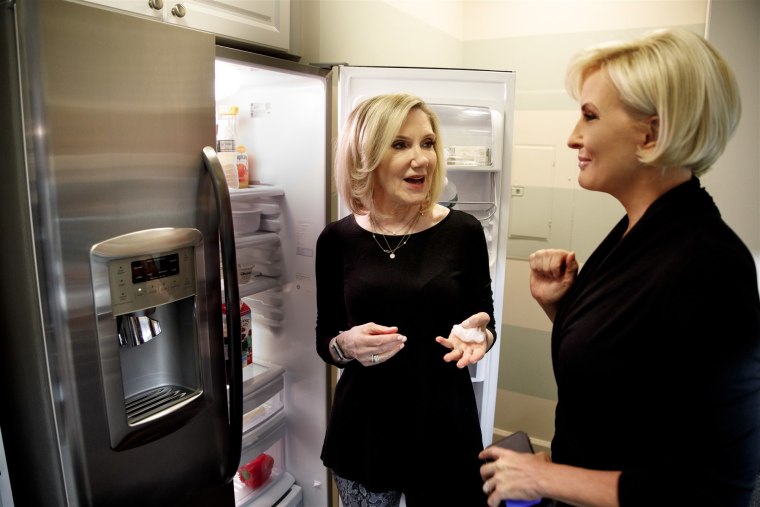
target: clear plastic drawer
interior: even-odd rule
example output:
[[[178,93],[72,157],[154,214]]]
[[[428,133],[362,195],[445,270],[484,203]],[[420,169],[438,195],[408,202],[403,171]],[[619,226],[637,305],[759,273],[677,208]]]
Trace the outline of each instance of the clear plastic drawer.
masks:
[[[292,476],[286,473],[285,452],[285,439],[286,427],[284,414],[281,410],[278,414],[243,434],[240,467],[233,481],[237,506],[259,505],[258,499],[271,496],[273,490],[287,489],[293,484]]]
[[[283,411],[284,368],[272,363],[266,363],[254,358],[252,363],[243,369],[243,429],[244,435],[274,416]]]

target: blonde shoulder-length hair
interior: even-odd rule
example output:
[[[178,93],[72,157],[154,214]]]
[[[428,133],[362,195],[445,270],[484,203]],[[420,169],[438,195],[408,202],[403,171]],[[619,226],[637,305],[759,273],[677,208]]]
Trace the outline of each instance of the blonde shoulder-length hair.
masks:
[[[632,41],[610,43],[588,49],[576,55],[569,65],[566,77],[566,86],[571,96],[578,100],[583,83],[590,73],[599,69],[606,71],[614,84],[622,101],[633,113],[644,118],[654,115],[658,118],[657,144],[652,152],[638,155],[642,163],[661,168],[680,167],[689,169],[698,176],[706,172],[722,154],[741,117],[741,105],[738,87],[733,73],[723,58],[711,44],[697,34],[680,28],[656,31]]]
[[[424,112],[430,121],[435,138],[434,148],[437,160],[434,168],[426,175],[430,185],[426,201],[423,205],[421,211],[429,210],[438,200],[443,188],[445,175],[445,166],[439,122],[435,114],[421,98],[409,94],[398,93],[374,96],[361,102],[350,114],[336,146],[334,172],[337,192],[352,213],[367,214],[373,210],[374,173],[400,130],[410,111],[416,108]]]

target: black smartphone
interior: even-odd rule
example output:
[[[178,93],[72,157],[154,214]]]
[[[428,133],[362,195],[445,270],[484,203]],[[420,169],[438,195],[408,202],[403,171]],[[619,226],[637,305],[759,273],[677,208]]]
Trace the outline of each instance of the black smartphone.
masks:
[[[522,453],[535,453],[529,437],[525,431],[517,431],[493,443],[492,445]],[[551,501],[543,499],[536,499],[532,500],[505,500],[502,504],[503,507],[527,507],[538,506],[538,507],[551,505]]]
[[[493,443],[492,445],[523,453],[535,453],[528,435],[525,431],[517,431]]]

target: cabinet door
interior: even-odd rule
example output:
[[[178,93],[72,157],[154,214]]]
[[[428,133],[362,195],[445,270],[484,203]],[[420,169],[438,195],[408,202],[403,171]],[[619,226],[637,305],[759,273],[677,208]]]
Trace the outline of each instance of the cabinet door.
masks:
[[[164,0],[83,0],[87,3],[95,4],[145,16],[159,19],[163,19],[164,15]]]
[[[285,51],[290,50],[290,0],[80,0],[85,2],[153,18],[179,25],[210,32],[224,38],[228,38],[270,47]]]
[[[220,36],[267,46],[287,51],[290,45],[290,0],[186,0],[179,2],[175,0],[167,0],[165,4],[166,14],[166,21],[214,33]],[[176,16],[174,9],[181,4],[185,12],[182,17]]]

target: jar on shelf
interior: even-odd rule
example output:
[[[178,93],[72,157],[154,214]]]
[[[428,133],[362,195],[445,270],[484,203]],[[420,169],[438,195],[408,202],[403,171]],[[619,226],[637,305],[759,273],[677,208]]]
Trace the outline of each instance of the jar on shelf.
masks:
[[[240,188],[237,165],[237,153],[236,149],[237,141],[237,124],[238,106],[219,106],[218,110],[217,129],[217,137],[216,146],[217,156],[222,166],[227,184],[229,188],[234,189]]]

